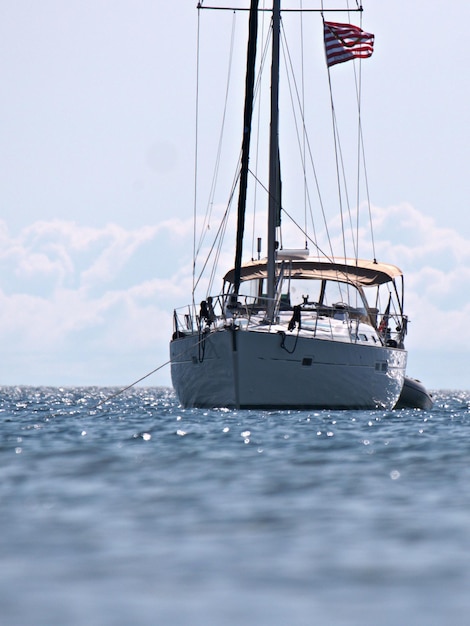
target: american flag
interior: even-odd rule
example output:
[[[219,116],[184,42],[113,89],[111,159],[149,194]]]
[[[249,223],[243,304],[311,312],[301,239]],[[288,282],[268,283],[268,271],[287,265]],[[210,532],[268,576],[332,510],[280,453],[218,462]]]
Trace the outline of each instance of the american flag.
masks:
[[[371,56],[373,51],[374,35],[366,32],[354,25],[329,22],[324,21],[324,38],[327,64],[329,67],[355,58],[366,58]]]

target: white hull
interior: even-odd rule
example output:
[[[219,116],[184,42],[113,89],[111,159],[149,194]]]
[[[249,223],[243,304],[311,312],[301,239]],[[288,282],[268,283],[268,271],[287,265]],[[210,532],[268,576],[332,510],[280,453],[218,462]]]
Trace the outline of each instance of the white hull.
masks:
[[[285,346],[292,354],[282,347],[282,335],[276,332],[265,332],[228,329],[208,332],[204,335],[192,334],[174,339],[170,345],[172,382],[181,403],[184,407],[285,408],[351,408],[371,409],[379,407],[391,409],[397,402],[403,386],[407,356],[406,350],[375,345],[367,345],[290,335],[285,336]]]

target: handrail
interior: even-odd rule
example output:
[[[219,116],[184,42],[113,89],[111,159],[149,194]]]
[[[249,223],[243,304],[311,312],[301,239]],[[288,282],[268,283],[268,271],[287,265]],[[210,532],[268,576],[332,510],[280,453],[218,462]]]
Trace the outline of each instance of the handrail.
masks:
[[[206,319],[195,305],[189,305],[175,309],[173,315],[175,336],[213,330],[217,331],[232,325],[242,330],[248,330],[258,326],[268,329],[274,323],[287,328],[293,312],[293,307],[279,308],[275,319],[267,324],[266,314],[269,309],[269,298],[262,296],[252,296],[240,294],[236,304],[231,301],[230,294],[223,293],[213,297],[213,319]],[[343,331],[338,335],[340,330],[339,321],[347,324],[343,329],[351,342],[355,343],[362,340],[361,335],[373,336],[380,344],[402,348],[407,330],[408,318],[397,313],[388,314],[381,312],[376,315],[379,322],[386,316],[387,326],[380,329],[380,323],[372,324],[369,318],[352,307],[339,308],[332,306],[309,304],[301,308],[302,325],[299,331],[310,336],[333,339],[342,335]],[[364,331],[359,328],[363,324]]]

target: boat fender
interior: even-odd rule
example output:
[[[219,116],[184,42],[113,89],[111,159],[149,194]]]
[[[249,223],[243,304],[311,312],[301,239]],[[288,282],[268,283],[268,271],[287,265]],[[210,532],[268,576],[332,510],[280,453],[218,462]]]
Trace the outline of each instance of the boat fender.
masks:
[[[293,314],[288,326],[288,331],[292,331],[296,328],[297,324],[300,331],[301,327],[301,306],[296,304],[293,308]]]

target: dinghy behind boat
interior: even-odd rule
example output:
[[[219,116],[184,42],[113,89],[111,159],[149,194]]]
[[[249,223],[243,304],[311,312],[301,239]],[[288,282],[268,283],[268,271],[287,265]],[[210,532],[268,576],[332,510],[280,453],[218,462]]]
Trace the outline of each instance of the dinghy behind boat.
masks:
[[[420,381],[411,377],[405,376],[403,388],[395,409],[410,408],[426,409],[427,410],[433,408],[433,402],[432,397]]]

